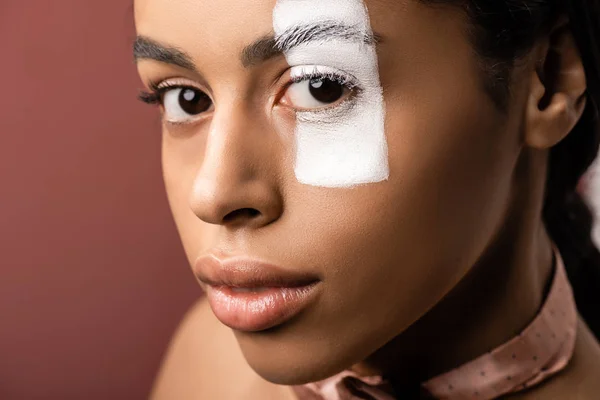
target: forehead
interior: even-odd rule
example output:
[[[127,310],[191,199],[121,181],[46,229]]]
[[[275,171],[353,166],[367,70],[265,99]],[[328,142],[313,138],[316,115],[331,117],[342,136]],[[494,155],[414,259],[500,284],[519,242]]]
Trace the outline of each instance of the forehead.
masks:
[[[294,25],[301,24],[306,21],[314,20],[331,20],[340,21],[350,25],[357,25],[357,29],[364,29],[367,19],[366,10],[362,0],[329,0],[325,1],[311,0],[282,0],[277,3],[274,11],[275,29],[277,30],[277,24],[286,25]]]
[[[227,41],[247,42],[274,31],[273,18],[277,0],[135,0],[135,12],[136,26],[139,34],[155,37],[159,39],[184,45],[189,48],[195,44],[208,44]],[[360,0],[290,0],[283,2],[286,6],[279,7],[280,15],[284,14],[286,23],[298,23],[308,20],[319,20],[330,19],[343,21],[349,24],[361,24],[373,14],[392,7],[396,8],[406,0],[400,0],[383,5],[381,0],[373,0],[364,2]],[[363,4],[370,8],[367,16]]]
[[[138,34],[151,36],[169,43],[175,43],[191,50],[198,45],[215,44],[222,43],[223,39],[246,42],[266,34],[272,31],[272,14],[277,0],[135,0],[135,17]]]
[[[217,1],[211,0],[135,0],[135,15],[140,19],[146,19],[151,17],[153,13],[164,18],[169,14],[187,20],[192,23],[197,22],[200,17],[210,19],[237,21],[270,22],[273,10],[278,0],[221,0]],[[297,17],[301,20],[312,15],[331,16],[345,18],[352,18],[356,12],[356,4],[364,3],[368,6],[374,3],[379,3],[383,0],[370,0],[365,1],[357,0],[292,0],[293,6],[297,11]],[[393,2],[385,2],[387,8],[402,4],[404,0]]]

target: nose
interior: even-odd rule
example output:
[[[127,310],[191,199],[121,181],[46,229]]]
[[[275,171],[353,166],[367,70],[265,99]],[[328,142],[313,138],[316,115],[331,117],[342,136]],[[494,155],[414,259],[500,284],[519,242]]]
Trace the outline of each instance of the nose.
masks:
[[[208,134],[203,160],[195,177],[190,199],[190,205],[193,212],[203,221],[212,224],[238,227],[243,226],[257,228],[267,225],[278,219],[282,212],[283,204],[278,176],[278,142],[276,136],[271,133],[268,122],[256,117],[257,113],[246,109],[238,103],[226,109],[215,110]]]

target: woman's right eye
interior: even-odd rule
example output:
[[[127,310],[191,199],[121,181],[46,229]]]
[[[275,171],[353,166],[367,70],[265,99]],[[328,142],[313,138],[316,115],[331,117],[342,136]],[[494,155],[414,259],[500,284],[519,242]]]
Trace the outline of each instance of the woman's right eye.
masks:
[[[190,121],[196,119],[198,115],[208,111],[212,105],[212,101],[209,96],[200,90],[189,87],[177,87],[164,90],[162,102],[164,110],[164,117],[166,121],[174,123],[185,123]]]

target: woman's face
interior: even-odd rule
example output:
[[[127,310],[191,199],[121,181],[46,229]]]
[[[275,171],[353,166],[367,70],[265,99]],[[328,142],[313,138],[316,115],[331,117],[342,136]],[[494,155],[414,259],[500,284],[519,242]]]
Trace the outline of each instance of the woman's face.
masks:
[[[519,148],[519,115],[499,112],[483,88],[478,62],[467,36],[467,21],[459,11],[444,7],[430,8],[415,0],[218,0],[135,0],[137,34],[188,55],[177,58],[179,66],[142,57],[137,64],[145,85],[172,86],[164,95],[163,164],[166,187],[172,212],[190,264],[207,253],[245,255],[268,261],[289,270],[318,276],[318,297],[298,315],[275,328],[257,332],[234,330],[249,365],[265,378],[284,385],[319,380],[362,360],[406,329],[444,297],[473,266],[503,222],[513,184],[512,175]],[[248,45],[262,38],[262,50],[272,48],[271,38],[307,28],[320,26],[330,41],[311,41],[279,54],[269,51],[242,52]]]

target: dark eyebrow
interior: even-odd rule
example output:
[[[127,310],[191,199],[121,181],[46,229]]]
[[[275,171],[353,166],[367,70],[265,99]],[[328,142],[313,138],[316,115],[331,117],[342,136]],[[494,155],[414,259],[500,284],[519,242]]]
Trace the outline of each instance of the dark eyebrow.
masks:
[[[365,32],[357,26],[343,24],[337,21],[322,21],[317,23],[305,25],[296,25],[291,27],[276,37],[267,35],[257,40],[244,48],[241,54],[241,61],[244,67],[249,67],[268,60],[284,53],[300,45],[315,41],[340,40],[363,43],[369,45],[373,45],[381,42],[381,36],[377,34]]]
[[[138,36],[134,42],[133,47],[133,54],[135,61],[142,59],[150,59],[170,64],[176,65],[194,72],[197,72],[194,62],[192,61],[192,57],[183,51],[174,47],[163,45],[154,40],[144,36]]]

